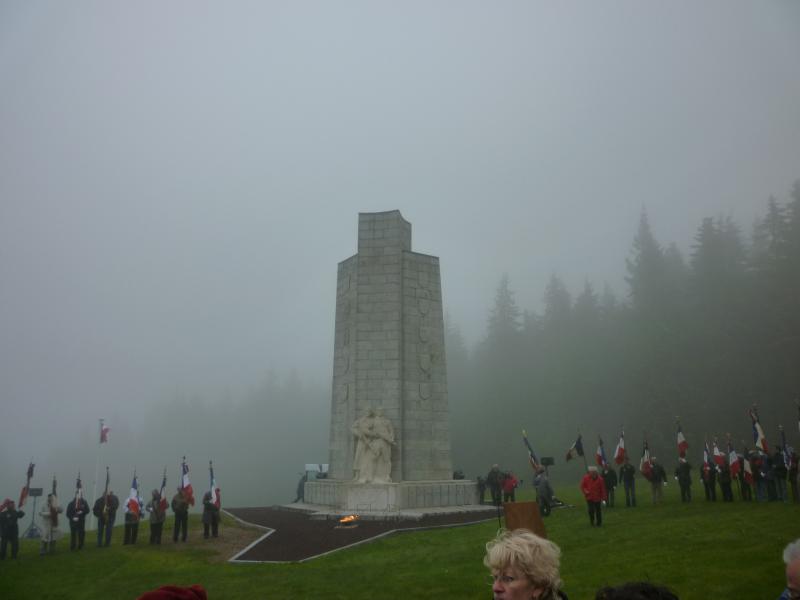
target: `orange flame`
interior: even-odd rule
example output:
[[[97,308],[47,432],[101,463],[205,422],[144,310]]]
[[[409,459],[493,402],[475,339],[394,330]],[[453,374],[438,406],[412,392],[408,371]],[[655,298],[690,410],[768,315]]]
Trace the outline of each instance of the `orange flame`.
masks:
[[[358,515],[349,515],[344,517],[339,520],[340,523],[350,523],[355,521],[359,519]]]

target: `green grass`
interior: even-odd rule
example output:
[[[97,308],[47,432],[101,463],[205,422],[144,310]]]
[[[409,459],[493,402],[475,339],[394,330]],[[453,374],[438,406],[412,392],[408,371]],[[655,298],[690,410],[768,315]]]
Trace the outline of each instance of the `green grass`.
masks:
[[[141,542],[135,547],[122,547],[119,527],[112,548],[98,549],[89,543],[82,553],[69,553],[67,538],[60,541],[57,555],[38,557],[36,543],[23,542],[21,560],[0,562],[0,599],[131,599],[162,584],[203,584],[212,600],[247,598],[464,598],[485,599],[491,596],[482,562],[485,543],[496,534],[497,521],[467,527],[401,534],[302,564],[272,565],[234,565],[219,561],[218,554],[199,543],[175,547],[170,540],[156,550]],[[640,505],[637,509],[614,508],[606,511],[604,528],[590,528],[584,506],[576,490],[559,489],[563,498],[577,505],[575,509],[556,510],[546,521],[549,537],[562,547],[562,577],[571,600],[591,599],[599,586],[644,578],[670,585],[682,599],[775,599],[784,586],[781,552],[786,543],[800,536],[800,506],[779,504],[707,503],[701,500],[684,506],[677,499],[677,486],[669,485],[662,506],[652,507],[643,485],[640,489]],[[199,521],[191,521],[190,537],[200,538]],[[222,533],[235,525],[225,520]],[[530,499],[527,492],[517,499]]]

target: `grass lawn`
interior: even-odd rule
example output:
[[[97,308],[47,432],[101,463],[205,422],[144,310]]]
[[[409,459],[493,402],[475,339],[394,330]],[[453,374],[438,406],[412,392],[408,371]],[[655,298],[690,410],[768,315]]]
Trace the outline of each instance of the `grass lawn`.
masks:
[[[20,560],[0,562],[0,599],[133,599],[143,592],[168,583],[183,585],[199,583],[206,587],[212,600],[266,598],[490,598],[482,560],[485,544],[497,531],[497,521],[466,527],[400,534],[302,564],[272,565],[268,564],[234,565],[224,562],[238,545],[244,546],[261,533],[242,529],[230,520],[223,520],[222,541],[216,544],[203,541],[198,517],[190,521],[191,544],[174,546],[165,530],[166,543],[159,548],[148,547],[146,523],[136,547],[121,546],[122,528],[116,528],[112,548],[96,549],[91,542],[79,553],[68,552],[68,538],[60,540],[57,554],[39,558],[37,544],[23,541]],[[712,599],[775,600],[785,585],[781,552],[786,543],[800,536],[800,505],[695,502],[685,506],[677,499],[677,485],[669,484],[663,505],[651,507],[645,486],[640,487],[640,506],[634,509],[618,508],[607,510],[603,528],[591,528],[577,490],[557,489],[561,497],[577,508],[558,510],[545,520],[550,538],[562,547],[562,577],[570,600],[591,599],[599,586],[644,578],[670,585],[682,599]],[[518,499],[531,499],[531,492],[523,492]]]

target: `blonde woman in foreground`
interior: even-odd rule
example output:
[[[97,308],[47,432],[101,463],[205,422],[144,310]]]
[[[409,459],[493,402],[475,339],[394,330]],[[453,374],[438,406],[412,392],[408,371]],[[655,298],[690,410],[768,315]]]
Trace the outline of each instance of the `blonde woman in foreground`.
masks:
[[[501,531],[494,540],[487,543],[484,564],[491,570],[490,582],[495,600],[567,600],[567,596],[560,590],[561,582],[559,574],[560,550],[557,545],[524,529],[510,531]]]

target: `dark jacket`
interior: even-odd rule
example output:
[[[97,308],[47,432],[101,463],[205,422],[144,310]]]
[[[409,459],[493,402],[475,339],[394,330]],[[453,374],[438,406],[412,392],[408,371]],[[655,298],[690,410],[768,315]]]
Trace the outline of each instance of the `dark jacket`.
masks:
[[[629,463],[623,465],[620,469],[619,478],[622,482],[629,485],[634,482],[635,474],[636,471],[633,465]]]
[[[219,523],[219,509],[212,501],[210,492],[206,492],[203,498],[203,508],[202,521],[204,524]]]
[[[618,480],[616,472],[613,469],[609,468],[603,471],[602,476],[607,490],[611,490],[615,488],[618,484]]]
[[[89,513],[89,506],[87,501],[81,497],[80,500],[73,499],[67,506],[66,515],[70,523],[83,523],[87,514]]]
[[[650,482],[655,485],[656,484],[660,484],[667,481],[666,473],[662,465],[657,463],[652,466],[652,472]]]
[[[106,497],[102,496],[96,500],[92,511],[95,517],[102,519],[104,515],[106,504],[108,508],[107,512],[110,520],[113,520],[119,507],[119,500],[117,496],[113,494],[108,494],[108,499],[106,503]]]
[[[692,466],[687,462],[681,462],[675,470],[675,476],[677,477],[678,481],[681,486],[686,486],[691,485],[691,472]]]
[[[175,494],[171,502],[171,507],[174,513],[184,513],[188,512],[189,504],[185,496],[179,492]]]
[[[152,499],[146,506],[146,511],[150,513],[150,521],[151,525],[156,525],[165,521],[166,517],[166,509],[161,510],[161,498],[157,497]]]
[[[487,473],[486,482],[490,490],[500,491],[502,482],[502,474],[500,470],[491,469],[488,474]]]
[[[14,509],[8,509],[0,512],[0,537],[11,539],[15,539],[19,537],[18,523],[19,519],[24,518],[25,512]]]
[[[730,471],[728,466],[724,465],[720,473],[719,478],[719,482],[721,486],[730,485],[732,481]]]

